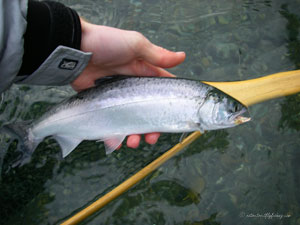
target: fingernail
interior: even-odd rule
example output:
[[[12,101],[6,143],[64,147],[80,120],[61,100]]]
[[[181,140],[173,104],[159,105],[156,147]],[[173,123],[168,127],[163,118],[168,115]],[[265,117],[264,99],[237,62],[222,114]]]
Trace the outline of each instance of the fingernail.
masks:
[[[181,55],[181,54],[185,54],[185,52],[181,51],[177,52],[176,53],[176,54]]]

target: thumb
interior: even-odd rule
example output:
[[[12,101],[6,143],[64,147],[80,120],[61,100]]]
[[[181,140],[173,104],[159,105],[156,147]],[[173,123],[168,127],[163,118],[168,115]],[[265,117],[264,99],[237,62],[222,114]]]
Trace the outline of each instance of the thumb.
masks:
[[[141,54],[143,60],[155,66],[161,67],[164,68],[168,68],[173,67],[183,62],[185,58],[185,53],[183,52],[176,52],[170,51],[154,44],[150,43],[150,45],[146,45]]]

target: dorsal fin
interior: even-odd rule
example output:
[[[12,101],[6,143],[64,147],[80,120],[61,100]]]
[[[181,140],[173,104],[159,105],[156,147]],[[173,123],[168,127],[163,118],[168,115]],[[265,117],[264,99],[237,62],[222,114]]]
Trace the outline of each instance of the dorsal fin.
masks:
[[[114,75],[112,76],[108,76],[98,79],[94,82],[95,84],[95,86],[102,85],[107,85],[107,84],[118,80],[122,80],[124,79],[137,77],[139,76],[127,75]]]

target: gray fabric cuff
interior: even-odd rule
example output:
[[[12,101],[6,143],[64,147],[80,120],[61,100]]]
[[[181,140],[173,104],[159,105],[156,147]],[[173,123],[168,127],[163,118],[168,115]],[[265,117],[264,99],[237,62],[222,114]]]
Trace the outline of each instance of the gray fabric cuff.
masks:
[[[21,76],[17,76],[14,81],[15,83],[19,84],[42,85],[53,85],[57,86],[69,84],[77,78],[86,67],[92,54],[93,53],[88,52],[84,52],[71,48],[64,46],[58,46],[50,55],[41,65],[35,72],[30,75]]]

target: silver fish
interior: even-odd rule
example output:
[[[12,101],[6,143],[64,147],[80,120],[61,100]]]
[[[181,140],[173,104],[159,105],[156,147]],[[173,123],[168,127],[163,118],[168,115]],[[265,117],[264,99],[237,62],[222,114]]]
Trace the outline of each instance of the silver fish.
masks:
[[[95,87],[83,91],[73,96],[59,104],[46,113],[39,119],[28,126],[21,129],[25,139],[23,144],[32,152],[43,139],[48,136],[52,136],[59,144],[64,158],[83,140],[97,140],[104,141],[107,153],[114,151],[122,142],[127,135],[134,134],[157,132],[166,132],[170,133],[191,132],[197,130],[201,132],[232,127],[250,120],[249,114],[247,108],[242,104],[236,100],[213,87],[205,84],[199,81],[179,78],[145,77],[133,77],[121,76],[105,80]],[[20,134],[20,125],[18,128]]]

